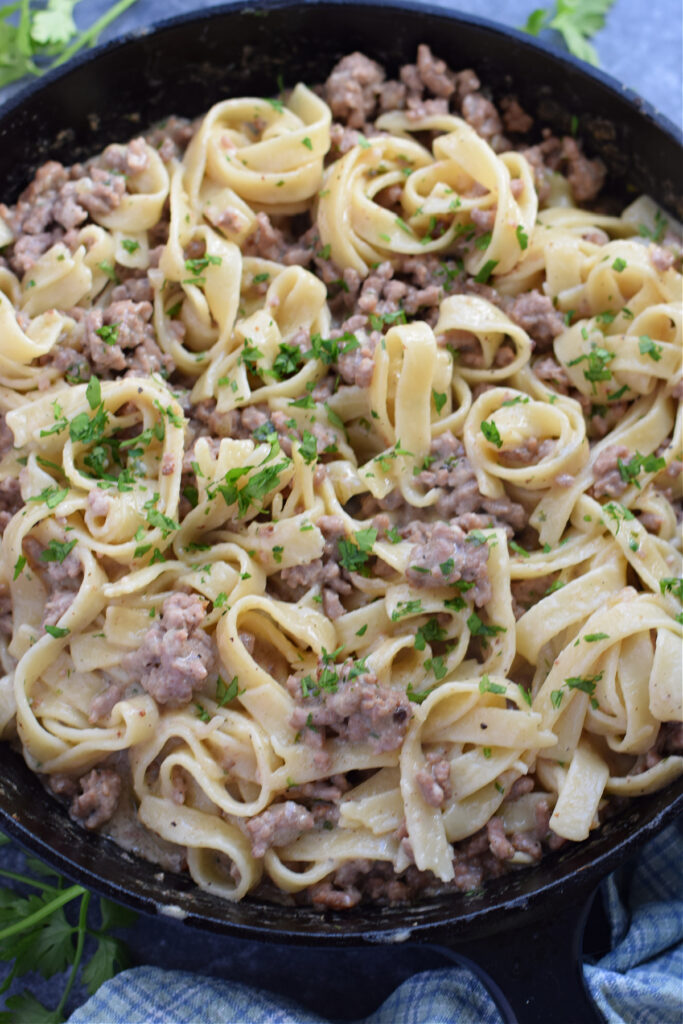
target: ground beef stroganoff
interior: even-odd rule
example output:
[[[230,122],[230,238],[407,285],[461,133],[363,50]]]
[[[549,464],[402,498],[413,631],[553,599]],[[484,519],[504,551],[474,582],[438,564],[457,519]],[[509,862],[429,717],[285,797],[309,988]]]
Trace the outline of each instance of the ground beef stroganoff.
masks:
[[[274,98],[230,97],[193,122],[176,117],[79,165],[44,164],[14,205],[0,205],[0,472],[1,728],[75,819],[230,900],[254,891],[341,910],[365,900],[399,901],[440,885],[466,890],[587,834],[617,802],[662,788],[683,772],[681,680],[681,228],[647,196],[622,209],[604,190],[606,170],[573,135],[559,138],[533,120],[512,94],[495,103],[472,69],[454,71],[423,45],[395,79],[363,53],[345,55],[322,86],[297,85]]]

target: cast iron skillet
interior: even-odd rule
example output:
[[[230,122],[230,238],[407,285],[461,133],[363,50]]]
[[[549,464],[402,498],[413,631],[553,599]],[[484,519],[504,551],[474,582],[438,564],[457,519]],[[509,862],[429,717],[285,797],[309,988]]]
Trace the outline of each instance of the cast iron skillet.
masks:
[[[275,94],[279,74],[286,84],[322,82],[338,57],[358,48],[384,63],[391,74],[414,57],[417,42],[425,41],[454,68],[473,67],[496,97],[514,90],[525,108],[559,133],[569,133],[574,115],[589,152],[599,154],[610,168],[610,193],[625,197],[645,190],[683,219],[683,201],[675,186],[682,146],[673,125],[603,74],[484,21],[396,0],[391,3],[310,2],[304,5],[285,0],[269,0],[244,9],[233,3],[204,15],[189,15],[139,33],[80,58],[67,71],[46,80],[9,105],[0,118],[0,196],[12,201],[40,164],[50,157],[69,163],[94,154],[111,141],[121,141],[170,113],[194,116],[228,96]],[[18,840],[67,875],[116,900],[146,912],[183,916],[188,925],[254,939],[333,946],[411,941],[436,944],[479,972],[507,1022],[594,1022],[602,1019],[584,990],[580,961],[583,928],[596,885],[635,849],[683,810],[683,779],[662,792],[632,802],[583,843],[547,857],[538,867],[510,874],[472,895],[455,893],[427,899],[407,907],[360,907],[347,914],[323,913],[248,900],[234,906],[195,888],[189,877],[167,874],[74,825],[7,744],[0,746],[0,825]]]

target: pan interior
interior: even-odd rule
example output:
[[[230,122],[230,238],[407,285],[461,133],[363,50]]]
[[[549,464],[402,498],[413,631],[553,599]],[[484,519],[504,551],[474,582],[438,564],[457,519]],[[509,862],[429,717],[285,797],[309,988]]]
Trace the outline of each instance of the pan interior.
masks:
[[[228,6],[204,18],[183,19],[83,58],[75,69],[30,90],[0,118],[0,177],[3,201],[12,202],[40,164],[50,158],[72,163],[100,151],[107,143],[125,140],[170,113],[194,117],[219,100],[236,95],[277,93],[278,81],[319,83],[339,57],[358,48],[385,64],[390,74],[413,57],[417,40],[426,42],[454,68],[473,67],[496,97],[514,90],[527,110],[556,131],[567,133],[577,115],[588,153],[600,155],[608,165],[612,192],[618,197],[644,190],[682,218],[683,202],[674,181],[682,150],[667,124],[577,64],[540,49],[515,33],[503,32],[483,22],[411,9],[410,5],[319,3],[301,5],[278,2],[241,13]],[[171,875],[125,852],[103,837],[81,830],[48,795],[17,754],[4,744],[0,749],[0,819],[6,829],[40,856],[98,891],[143,910],[185,918],[193,925],[277,940],[351,942],[391,935],[395,941],[442,926],[499,928],[502,907],[514,916],[543,903],[544,894],[589,886],[683,807],[683,780],[666,790],[637,800],[618,813],[585,842],[548,857],[538,867],[511,874],[472,894],[446,893],[407,907],[362,907],[345,916],[248,900],[235,906],[196,888],[188,876]]]

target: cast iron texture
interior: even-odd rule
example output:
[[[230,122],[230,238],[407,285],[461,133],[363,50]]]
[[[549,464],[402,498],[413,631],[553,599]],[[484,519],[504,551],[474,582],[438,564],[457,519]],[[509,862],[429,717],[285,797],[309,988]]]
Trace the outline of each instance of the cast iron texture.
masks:
[[[358,48],[384,63],[391,74],[414,57],[416,42],[425,41],[454,68],[474,67],[496,98],[513,90],[527,110],[559,133],[569,133],[575,115],[588,152],[602,156],[610,171],[610,194],[625,198],[646,190],[679,217],[683,217],[683,200],[675,187],[681,159],[680,139],[673,125],[608,77],[510,30],[504,31],[487,22],[407,3],[294,3],[278,0],[246,8],[234,4],[212,10],[208,17],[191,15],[106,46],[23,93],[0,116],[0,193],[5,201],[13,199],[48,157],[72,164],[136,133],[170,113],[196,116],[220,99],[243,94],[276,94],[279,75],[286,84],[322,81],[339,56]],[[470,954],[498,980],[522,1021],[588,1021],[597,1019],[582,990],[578,955],[588,901],[598,881],[683,808],[683,780],[663,792],[635,801],[585,842],[548,857],[540,866],[508,875],[475,895],[449,894],[406,907],[362,907],[346,914],[324,913],[248,900],[234,906],[195,888],[188,877],[167,874],[74,825],[13,751],[0,747],[0,821],[10,834],[65,873],[103,894],[146,912],[184,916],[189,925],[261,939],[330,945],[411,941],[445,944],[457,955]],[[500,991],[496,997],[507,1021],[516,1019]]]

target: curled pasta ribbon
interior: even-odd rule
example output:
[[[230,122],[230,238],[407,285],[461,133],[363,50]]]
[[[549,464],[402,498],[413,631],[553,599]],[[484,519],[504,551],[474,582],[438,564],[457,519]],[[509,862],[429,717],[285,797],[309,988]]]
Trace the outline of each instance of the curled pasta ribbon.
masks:
[[[541,715],[529,707],[519,687],[502,676],[490,675],[482,688],[480,676],[443,684],[416,708],[403,745],[400,758],[401,786],[408,834],[417,866],[423,870],[431,870],[444,882],[454,878],[451,843],[477,831],[494,814],[504,797],[505,788],[498,778],[511,770],[505,780],[510,782],[528,771],[530,761],[540,751],[553,745],[554,737],[544,726]],[[423,747],[440,748],[450,762],[452,794],[441,807],[432,807],[425,801],[418,783],[418,775],[428,767]]]
[[[321,374],[317,361],[303,358],[302,350],[311,352],[305,336],[328,332],[330,320],[325,287],[313,274],[298,266],[286,267],[271,263],[274,269],[268,273],[270,283],[261,306],[235,324],[229,351],[222,358],[213,360],[193,390],[193,402],[216,395],[218,413],[226,412],[249,403],[296,397]],[[279,365],[293,344],[294,349],[282,372]]]
[[[587,837],[610,775],[609,758],[600,752],[595,740],[580,740],[583,732],[603,737],[608,747],[618,753],[640,754],[651,747],[661,721],[681,720],[683,713],[676,672],[680,672],[681,627],[656,598],[636,594],[627,587],[589,617],[577,637],[560,652],[532,704],[542,714],[544,725],[557,736],[556,745],[539,756],[570,763],[550,825],[563,837],[576,840]],[[673,758],[676,776],[683,773],[683,758]],[[657,631],[654,650],[649,631]],[[575,756],[579,759],[572,770]]]
[[[323,244],[329,245],[332,259],[341,269],[352,268],[365,277],[371,264],[390,259],[393,255],[429,252],[443,247],[443,240],[420,239],[403,219],[378,201],[381,193],[390,188],[403,188],[406,171],[429,165],[432,161],[429,152],[411,140],[388,136],[372,138],[369,145],[353,147],[345,156],[334,162],[326,173],[323,190],[318,203],[316,219]]]
[[[381,117],[377,123],[378,127],[396,134],[406,135],[410,132],[435,131],[443,132],[433,143],[434,162],[411,172],[406,181],[402,199],[407,221],[420,240],[421,251],[448,251],[463,234],[467,235],[473,211],[490,212],[493,219],[488,245],[468,250],[465,261],[469,274],[476,275],[490,261],[494,275],[506,274],[519,263],[536,221],[537,197],[529,164],[521,154],[514,152],[497,155],[466,121],[451,115],[432,115],[412,120],[404,112],[396,111]],[[433,241],[427,240],[434,229],[433,217],[447,225],[446,231]]]
[[[465,448],[475,470],[480,491],[493,497],[503,496],[503,481],[532,491],[547,490],[554,487],[557,477],[563,474],[575,475],[589,459],[589,448],[585,433],[585,421],[579,404],[571,399],[559,399],[554,403],[534,400],[523,392],[498,387],[486,391],[473,403],[466,420],[463,433]]]
[[[226,100],[213,106],[207,114],[189,146],[184,162],[186,187],[191,202],[199,209],[203,181],[206,175],[217,185],[231,189],[241,199],[272,212],[293,213],[303,209],[303,203],[318,192],[322,181],[323,159],[329,149],[331,113],[326,104],[305,86],[299,82],[285,104],[256,98]]]
[[[152,229],[160,220],[163,206],[168,195],[169,185],[168,171],[157,151],[145,143],[146,164],[142,169],[127,175],[126,180],[127,189],[116,208],[105,214],[93,214],[93,220],[111,231],[130,232],[138,232]]]
[[[7,415],[17,446],[33,445],[53,462],[60,461],[77,507],[85,511],[84,521],[73,522],[73,536],[101,554],[127,563],[137,557],[135,552],[142,545],[146,553],[151,547],[165,548],[178,511],[184,442],[182,409],[164,386],[154,378],[135,378],[101,383],[101,406],[92,410],[85,385],[67,387],[14,410]],[[147,443],[140,446],[135,456],[138,467],[144,469],[143,479],[128,489],[94,487],[90,469],[84,460],[90,457],[90,441],[80,441],[74,431],[74,423],[93,423],[98,415],[101,419],[101,431],[110,437],[119,430],[139,424]],[[42,476],[36,476],[36,494],[48,487],[57,490],[53,477],[40,471]],[[40,515],[52,515],[49,506],[42,503],[37,507]],[[93,507],[87,500],[90,492],[99,499]],[[135,447],[134,441],[125,441],[122,451]],[[153,507],[148,504],[153,494],[158,495]]]
[[[525,331],[513,322],[500,310],[487,300],[475,295],[456,295],[445,298],[439,308],[439,317],[434,329],[439,344],[452,345],[456,350],[464,344],[467,349],[474,344],[478,345],[480,354],[476,352],[472,366],[458,360],[455,373],[469,383],[488,382],[492,383],[509,377],[524,366],[528,362],[531,352],[531,342]],[[499,354],[502,345],[510,340],[514,346],[514,353],[506,353],[503,360]]]
[[[672,405],[661,391],[654,395],[644,397],[633,403],[619,424],[608,437],[592,446],[587,464],[579,471],[574,480],[561,490],[543,496],[532,514],[530,522],[537,530],[542,544],[557,544],[581,496],[593,484],[593,469],[598,458],[611,445],[622,445],[630,450],[648,454],[655,451],[670,433],[673,423]],[[637,488],[633,485],[625,496],[627,503],[634,500]],[[597,522],[601,516],[598,503],[593,503],[593,510],[598,510],[592,521]],[[628,540],[627,532],[623,532],[621,536]],[[593,514],[587,508],[585,514]]]
[[[406,471],[406,466],[418,465],[429,451],[433,410],[432,394],[436,387],[440,388],[447,377],[450,362],[447,352],[438,350],[432,329],[424,322],[417,322],[391,327],[376,353],[374,371],[370,389],[371,410],[378,429],[392,448],[389,452],[374,459],[360,472],[372,494],[382,497],[397,483],[408,501],[416,506],[429,503],[414,484],[412,471]]]
[[[28,366],[33,360],[48,353],[57,341],[65,328],[73,324],[72,320],[53,308],[36,316],[24,331],[17,320],[16,311],[10,300],[4,293],[0,292],[0,335],[2,339],[2,352],[0,356],[0,370],[9,376],[15,369],[21,372],[21,368]]]
[[[101,685],[96,673],[75,671],[64,653],[70,642],[70,635],[79,633],[98,616],[104,604],[102,586],[106,577],[89,550],[79,545],[84,575],[82,584],[72,603],[59,619],[60,637],[44,634],[19,658],[14,675],[14,694],[17,712],[17,727],[28,761],[48,772],[86,770],[101,760],[103,751],[122,750],[134,745],[154,730],[158,715],[154,701],[147,696],[119,703],[105,727],[89,726],[89,706]]]
[[[194,376],[199,375],[204,368],[204,363],[228,348],[240,301],[241,253],[238,247],[204,224],[197,225],[191,216],[186,194],[183,189],[180,168],[175,169],[171,184],[171,212],[168,241],[161,258],[159,268],[159,286],[155,291],[154,324],[162,348],[171,355],[177,366]],[[190,243],[201,246],[202,257],[185,258]]]
[[[73,254],[63,243],[56,243],[36,260],[29,274],[25,275],[22,284],[21,311],[32,318],[53,308],[63,309],[75,306],[87,295],[91,292],[93,279],[91,270],[86,262],[86,247],[80,244]]]
[[[259,864],[252,856],[248,839],[235,824],[225,821],[214,813],[175,804],[172,800],[146,794],[141,801],[138,816],[142,824],[164,840],[187,848],[187,865],[192,878],[199,887],[229,901],[238,901],[260,881],[261,869]],[[222,868],[220,857],[226,858],[230,865]]]
[[[557,239],[551,239],[546,248],[546,291],[555,298],[557,307],[563,311],[571,310],[583,317],[606,314],[611,332],[625,331],[633,317],[651,305],[663,302],[675,302],[679,297],[680,277],[674,270],[658,271],[652,262],[647,248],[638,242],[627,240],[614,241],[604,245],[594,245],[561,234]]]
[[[178,775],[185,795],[184,803],[200,807],[208,801],[218,807],[224,816],[250,817],[261,812],[273,798],[271,776],[279,763],[263,730],[243,713],[217,704],[213,699],[201,694],[201,706],[211,719],[204,723],[193,713],[184,709],[167,713],[161,718],[155,735],[146,742],[137,746],[131,757],[134,788],[139,801],[150,793],[163,798],[178,801]]]
[[[223,662],[231,673],[236,674],[246,688],[240,698],[241,702],[269,735],[276,750],[294,744],[295,731],[289,723],[293,709],[293,700],[282,685],[287,679],[276,679],[273,674],[265,669],[247,649],[241,634],[248,632],[274,652],[270,659],[271,666],[288,674],[291,666],[302,667],[307,663],[299,656],[312,650],[318,658],[324,646],[328,651],[335,650],[336,637],[333,623],[312,608],[302,608],[255,594],[244,597],[233,604],[229,612],[218,621],[216,631],[217,644]]]

